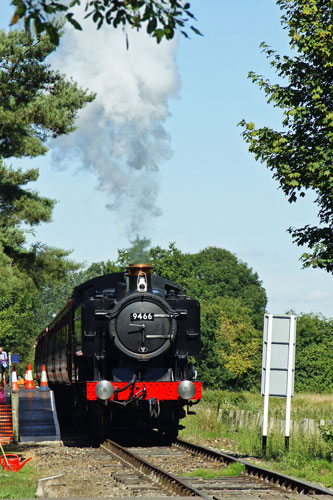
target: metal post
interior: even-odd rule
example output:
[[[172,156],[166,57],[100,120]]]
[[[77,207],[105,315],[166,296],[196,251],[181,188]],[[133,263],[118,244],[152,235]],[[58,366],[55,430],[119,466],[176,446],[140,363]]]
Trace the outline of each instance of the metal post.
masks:
[[[8,355],[8,364],[9,382],[10,394],[12,394],[12,365],[11,352],[9,352]]]
[[[293,314],[290,318],[289,339],[288,363],[287,380],[286,408],[285,427],[285,448],[289,450],[290,423],[291,403],[291,399],[293,368],[294,347],[295,337],[295,317]]]
[[[19,440],[19,393],[17,392],[12,392],[11,396],[12,408],[12,414],[13,434],[13,442],[18,444]]]
[[[266,358],[266,367],[265,365],[266,370],[265,374],[264,391],[264,405],[263,416],[262,449],[265,454],[266,450],[268,421],[269,391],[270,393],[270,379],[271,357],[272,335],[273,318],[273,314],[267,315],[268,319],[267,328],[267,335]]]

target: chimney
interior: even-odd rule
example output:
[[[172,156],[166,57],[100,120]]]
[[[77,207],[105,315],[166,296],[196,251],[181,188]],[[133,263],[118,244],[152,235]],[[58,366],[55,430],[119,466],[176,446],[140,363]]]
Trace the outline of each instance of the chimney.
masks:
[[[140,292],[138,293],[152,292],[151,276],[153,267],[149,264],[132,264],[128,266],[127,270],[129,278],[129,291],[132,292]]]

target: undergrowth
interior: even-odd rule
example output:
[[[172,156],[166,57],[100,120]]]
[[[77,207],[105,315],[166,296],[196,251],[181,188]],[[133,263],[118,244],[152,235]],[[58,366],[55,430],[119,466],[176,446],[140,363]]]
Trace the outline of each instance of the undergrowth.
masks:
[[[208,391],[204,393],[203,401],[196,407],[197,416],[187,416],[184,421],[185,429],[181,432],[181,436],[194,441],[200,439],[214,441],[213,446],[220,446],[224,451],[237,453],[249,461],[253,458],[264,462],[266,466],[295,477],[312,482],[316,482],[333,489],[333,439],[332,424],[327,424],[322,428],[320,433],[309,435],[304,435],[300,432],[295,436],[290,435],[289,450],[285,449],[284,435],[272,431],[267,438],[266,454],[262,449],[262,428],[244,427],[237,429],[224,418],[226,411],[222,415],[221,422],[217,421],[218,404],[223,411],[225,404],[229,410],[247,409],[249,411],[262,411],[263,401],[261,397],[261,409],[258,405],[259,395],[250,395],[250,393],[230,393],[219,391]],[[320,395],[300,395],[299,401],[295,398],[292,403],[292,418],[298,415],[299,419],[313,418],[316,413],[320,415],[320,419],[327,419],[332,418],[332,396],[323,395],[321,400]],[[281,412],[285,411],[285,400],[280,399],[274,401],[273,411]],[[319,404],[317,409],[311,406],[314,401]]]

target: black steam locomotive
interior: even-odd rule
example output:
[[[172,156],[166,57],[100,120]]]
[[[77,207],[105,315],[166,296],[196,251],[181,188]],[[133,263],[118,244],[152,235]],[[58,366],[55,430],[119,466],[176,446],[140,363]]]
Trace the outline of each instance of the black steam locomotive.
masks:
[[[178,434],[179,419],[185,416],[184,407],[197,403],[201,396],[201,383],[195,381],[196,373],[188,357],[199,354],[200,344],[200,307],[198,302],[187,297],[181,287],[166,279],[152,274],[152,266],[145,264],[134,264],[129,266],[126,273],[113,273],[92,279],[75,288],[73,296],[38,338],[35,353],[35,370],[37,379],[41,380],[43,363],[45,365],[50,388],[54,390],[58,412],[63,418],[67,416],[79,420],[88,418],[102,436],[109,435],[115,430],[125,429],[158,430],[162,435],[172,439]]]

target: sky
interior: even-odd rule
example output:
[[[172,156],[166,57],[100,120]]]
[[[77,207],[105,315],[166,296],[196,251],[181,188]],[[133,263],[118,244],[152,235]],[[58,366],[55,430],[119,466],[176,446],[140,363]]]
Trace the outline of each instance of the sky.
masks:
[[[279,9],[273,0],[193,0],[190,7],[197,19],[195,25],[205,36],[192,35],[189,40],[179,35],[175,40],[158,45],[144,33],[128,32],[129,50],[123,32],[106,27],[96,32],[91,22],[83,21],[83,31],[66,30],[59,49],[50,59],[52,66],[74,79],[80,86],[98,93],[96,98],[78,117],[78,130],[69,136],[50,141],[48,155],[32,160],[12,161],[13,166],[40,168],[40,178],[32,187],[43,195],[58,200],[52,222],[39,227],[36,233],[37,240],[72,251],[72,258],[85,264],[116,258],[118,249],[128,247],[137,234],[151,239],[151,244],[166,248],[171,241],[184,252],[195,253],[211,245],[229,250],[258,274],[268,296],[267,313],[283,314],[288,311],[321,313],[332,318],[333,291],[331,275],[322,270],[303,269],[299,257],[305,250],[294,245],[286,229],[317,223],[313,193],[291,205],[268,169],[253,158],[241,136],[241,129],[237,124],[243,118],[260,126],[265,125],[280,129],[281,111],[266,103],[265,95],[246,77],[251,70],[277,82],[277,77],[259,46],[264,40],[281,54],[289,53],[288,38],[281,26]],[[6,29],[12,9],[4,7],[0,26]]]

